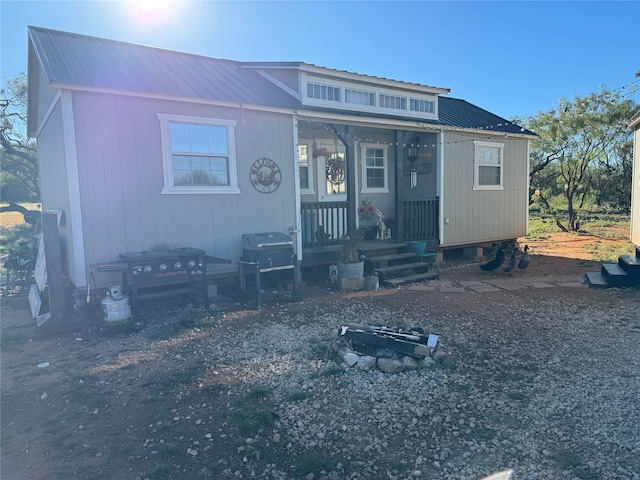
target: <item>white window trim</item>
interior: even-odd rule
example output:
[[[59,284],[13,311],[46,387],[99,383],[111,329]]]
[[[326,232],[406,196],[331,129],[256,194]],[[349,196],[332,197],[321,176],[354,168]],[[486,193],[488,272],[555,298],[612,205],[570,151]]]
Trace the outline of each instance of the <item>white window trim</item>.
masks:
[[[504,170],[504,144],[502,143],[481,141],[474,140],[474,190],[504,190],[503,176]],[[479,172],[480,166],[478,156],[478,151],[479,147],[500,148],[500,185],[479,185]]]
[[[300,187],[300,194],[315,194],[315,188],[314,190],[315,180],[313,162],[313,157],[312,142],[303,141],[298,144],[307,146],[307,164],[309,184],[309,188],[304,188]],[[300,163],[299,166],[300,169]]]
[[[388,172],[389,166],[388,145],[382,144],[362,143],[360,150],[361,160],[360,158],[361,172],[361,177],[362,187],[360,191],[362,193],[389,193],[389,188]],[[367,187],[367,175],[366,157],[365,153],[367,148],[383,149],[384,171],[384,178],[385,188],[371,188]]]
[[[434,93],[426,93],[401,89],[386,88],[382,86],[372,86],[367,84],[335,78],[325,79],[302,71],[300,82],[302,105],[311,106],[328,107],[334,109],[383,114],[393,114],[425,120],[438,120],[438,95]],[[308,82],[341,88],[341,97],[340,102],[316,99],[307,96],[307,86]],[[364,105],[345,102],[345,89],[350,89],[367,91],[375,94],[375,105]],[[398,109],[379,107],[379,98],[380,94],[406,98],[406,109]],[[419,112],[410,110],[410,98],[434,102],[434,113]]]
[[[161,194],[237,194],[241,193],[238,187],[237,178],[237,167],[235,147],[235,129],[236,121],[232,120],[158,113],[157,116],[160,121],[164,180],[164,184]],[[230,186],[174,186],[173,181],[172,152],[169,125],[170,122],[175,122],[213,126],[224,126],[227,130],[227,135],[229,166]]]

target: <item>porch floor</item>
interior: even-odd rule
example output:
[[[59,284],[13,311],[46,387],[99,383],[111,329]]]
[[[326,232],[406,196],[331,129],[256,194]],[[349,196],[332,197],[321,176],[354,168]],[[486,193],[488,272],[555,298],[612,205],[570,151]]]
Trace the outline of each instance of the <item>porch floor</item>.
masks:
[[[331,245],[327,246],[308,248],[303,249],[303,259],[301,264],[301,268],[323,265],[329,265],[336,262],[340,251],[342,247],[341,245]],[[408,244],[404,243],[395,243],[392,238],[387,240],[379,240],[363,241],[359,243],[359,249],[370,255],[377,255],[385,253],[396,253],[404,249],[408,248]]]

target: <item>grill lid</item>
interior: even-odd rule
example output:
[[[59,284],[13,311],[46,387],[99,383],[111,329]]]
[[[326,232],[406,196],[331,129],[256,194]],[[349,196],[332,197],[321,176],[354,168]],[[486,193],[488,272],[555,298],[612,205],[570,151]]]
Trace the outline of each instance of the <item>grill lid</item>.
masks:
[[[204,250],[188,247],[182,247],[169,250],[154,251],[128,252],[119,254],[119,258],[123,261],[129,263],[133,263],[152,262],[170,258],[200,257],[206,254]]]
[[[281,246],[293,246],[293,241],[290,236],[280,232],[269,232],[265,233],[260,233],[242,234],[242,244],[244,249],[249,249],[253,250]]]
[[[119,258],[124,261],[129,263],[136,262],[148,262],[160,260],[163,258],[163,252],[159,251],[148,252],[150,251],[141,251],[139,252],[131,252],[123,253],[119,254]]]

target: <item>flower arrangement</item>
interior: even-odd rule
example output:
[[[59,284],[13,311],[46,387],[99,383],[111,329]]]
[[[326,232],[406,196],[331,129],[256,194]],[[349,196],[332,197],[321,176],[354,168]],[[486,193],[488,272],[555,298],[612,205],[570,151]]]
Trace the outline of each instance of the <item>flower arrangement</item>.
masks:
[[[361,201],[361,204],[358,208],[357,212],[359,217],[362,219],[370,220],[369,219],[373,218],[376,213],[376,209],[370,200],[366,199]]]

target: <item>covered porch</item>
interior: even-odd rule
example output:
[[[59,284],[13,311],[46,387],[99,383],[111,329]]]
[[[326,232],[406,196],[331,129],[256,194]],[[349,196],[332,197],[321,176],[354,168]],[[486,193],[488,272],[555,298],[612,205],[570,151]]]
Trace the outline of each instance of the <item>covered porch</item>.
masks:
[[[402,201],[402,222],[397,222],[393,219],[380,219],[373,224],[363,226],[369,230],[364,239],[369,242],[376,241],[393,240],[397,242],[407,242],[415,240],[426,240],[430,245],[437,246],[439,223],[438,217],[439,207],[439,199],[437,198],[408,200]],[[301,207],[301,223],[303,252],[311,252],[318,248],[339,245],[349,226],[348,211],[356,208],[353,202],[345,201],[343,202],[302,202]]]
[[[310,263],[326,263],[335,261],[341,241],[350,226],[367,227],[364,247],[375,248],[376,243],[382,248],[391,244],[403,246],[410,241],[424,240],[431,249],[439,247],[440,210],[439,183],[440,131],[423,129],[419,131],[394,128],[387,124],[359,124],[355,118],[353,124],[334,123],[323,118],[315,120],[305,118],[298,121],[298,160],[300,180],[300,207],[299,230],[303,266]]]

